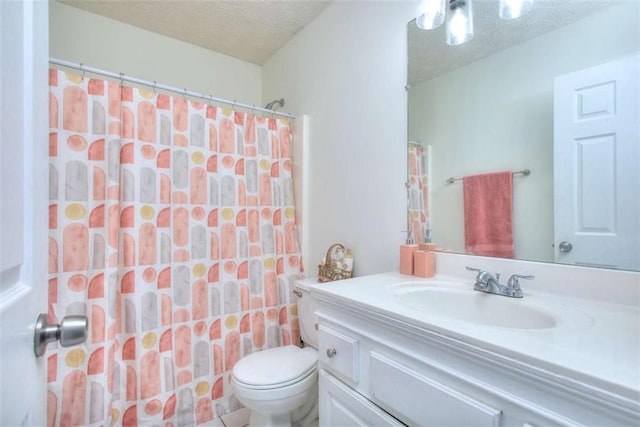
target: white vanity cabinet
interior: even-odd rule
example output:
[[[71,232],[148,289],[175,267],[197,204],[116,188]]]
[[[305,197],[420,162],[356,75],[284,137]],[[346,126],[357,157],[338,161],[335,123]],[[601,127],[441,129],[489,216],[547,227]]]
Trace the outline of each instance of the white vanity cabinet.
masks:
[[[349,387],[325,370],[321,370],[319,374],[319,392],[321,397],[320,402],[320,425],[329,427],[352,426],[403,426],[403,424],[361,395]]]
[[[637,426],[639,421],[636,402],[580,383],[578,373],[575,378],[559,375],[532,362],[489,350],[480,343],[434,331],[401,318],[373,310],[361,304],[322,293],[313,293],[318,302],[320,389],[320,426],[387,425],[446,426],[555,426],[578,425],[611,426]]]

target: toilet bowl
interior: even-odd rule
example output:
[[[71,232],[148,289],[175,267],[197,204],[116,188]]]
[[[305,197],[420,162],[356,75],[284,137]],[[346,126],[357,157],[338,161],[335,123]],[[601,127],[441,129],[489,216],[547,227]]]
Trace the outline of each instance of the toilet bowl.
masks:
[[[250,427],[290,427],[293,421],[296,425],[305,426],[317,419],[317,344],[318,334],[316,330],[315,305],[305,281],[298,281],[295,286],[298,297],[298,312],[301,335],[307,347],[302,348],[292,345],[273,348],[249,354],[238,361],[232,371],[231,382],[235,395],[242,404],[251,410]]]

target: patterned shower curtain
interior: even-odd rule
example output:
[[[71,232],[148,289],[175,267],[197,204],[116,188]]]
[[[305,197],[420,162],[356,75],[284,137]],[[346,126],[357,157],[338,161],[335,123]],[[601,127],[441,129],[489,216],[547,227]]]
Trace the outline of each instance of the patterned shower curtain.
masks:
[[[287,120],[265,118],[106,81],[50,69],[50,102],[49,313],[51,320],[74,314],[89,316],[89,334],[85,345],[65,349],[50,344],[48,354],[48,422],[49,426],[93,425],[197,425],[212,420],[215,415],[241,407],[232,392],[229,380],[232,367],[243,355],[270,347],[299,343],[296,299],[289,292],[291,282],[303,276],[297,240],[291,174],[291,131]]]
[[[412,232],[413,239],[416,244],[425,243],[425,236],[429,225],[430,215],[428,201],[429,190],[428,157],[429,150],[423,145],[408,144],[408,184],[407,190],[408,200],[408,216],[409,228]]]

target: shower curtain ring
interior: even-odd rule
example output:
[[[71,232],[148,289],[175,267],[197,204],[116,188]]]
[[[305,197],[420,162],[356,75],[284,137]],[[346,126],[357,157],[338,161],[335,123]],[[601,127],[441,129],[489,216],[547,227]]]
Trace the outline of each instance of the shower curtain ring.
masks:
[[[123,86],[124,86],[124,73],[120,72],[119,74],[120,80],[120,85]]]
[[[187,90],[185,87],[183,90],[183,100],[187,101],[186,100]]]
[[[232,110],[233,110],[235,114],[236,111],[236,104],[237,106],[236,100],[233,100],[232,106]]]
[[[83,63],[80,63],[80,66],[81,76],[84,81],[85,78],[85,71]]]
[[[157,83],[154,79],[153,84],[153,90],[154,94],[157,94]]]
[[[210,93],[209,95],[209,105],[212,106],[214,105],[212,105],[213,101],[213,97]]]

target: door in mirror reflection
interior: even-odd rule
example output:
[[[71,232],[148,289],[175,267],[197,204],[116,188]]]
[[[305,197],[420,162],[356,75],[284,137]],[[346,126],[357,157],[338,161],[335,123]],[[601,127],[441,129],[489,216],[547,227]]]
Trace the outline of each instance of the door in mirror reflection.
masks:
[[[556,78],[554,90],[554,130],[555,258],[557,262],[591,266],[640,270],[640,176],[638,165],[640,139],[638,121],[640,114],[638,102],[640,56],[631,56],[626,58],[565,75]]]

